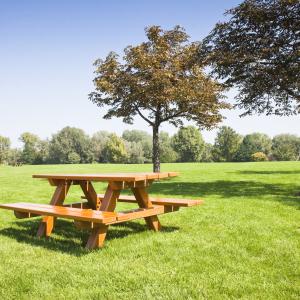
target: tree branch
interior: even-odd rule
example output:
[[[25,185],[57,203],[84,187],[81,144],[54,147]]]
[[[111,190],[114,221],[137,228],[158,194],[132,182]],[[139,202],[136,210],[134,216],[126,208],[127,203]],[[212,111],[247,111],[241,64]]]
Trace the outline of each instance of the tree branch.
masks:
[[[135,108],[137,112],[140,116],[142,118],[149,124],[152,126],[155,124],[152,122],[142,114],[137,106],[135,106]]]
[[[182,114],[185,113],[181,111],[177,113],[167,117],[161,120],[161,122],[164,122],[176,117],[178,117]]]

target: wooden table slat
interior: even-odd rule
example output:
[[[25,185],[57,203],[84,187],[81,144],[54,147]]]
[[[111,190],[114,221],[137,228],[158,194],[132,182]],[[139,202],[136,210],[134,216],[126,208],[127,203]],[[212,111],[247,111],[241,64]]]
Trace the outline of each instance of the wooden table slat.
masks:
[[[99,181],[124,181],[131,182],[135,181],[152,180],[178,176],[178,172],[169,172],[153,173],[148,173],[110,173],[104,174],[106,173],[98,174],[36,174],[31,177],[36,178],[47,179],[62,180],[76,180]]]

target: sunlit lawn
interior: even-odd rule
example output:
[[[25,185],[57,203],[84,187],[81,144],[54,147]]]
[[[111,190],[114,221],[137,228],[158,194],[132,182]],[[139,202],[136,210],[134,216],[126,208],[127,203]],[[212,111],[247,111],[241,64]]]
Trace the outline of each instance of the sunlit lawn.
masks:
[[[35,238],[39,218],[17,220],[11,211],[0,210],[0,299],[199,299],[223,299],[232,298],[255,299],[300,299],[300,210],[300,162],[270,162],[266,163],[163,164],[162,171],[180,171],[181,177],[155,183],[150,190],[152,194],[182,198],[205,198],[205,205],[183,209],[178,212],[160,216],[163,229],[160,233],[149,232],[142,220],[111,227],[103,250],[88,252],[83,248],[89,233],[76,230],[71,221],[58,220],[54,233],[48,240]],[[152,165],[69,165],[0,167],[0,203],[23,201],[48,203],[53,190],[46,181],[30,178],[33,173],[68,172],[84,173],[150,171]],[[78,188],[73,187],[68,201],[79,200],[81,193]],[[105,185],[97,184],[98,192],[103,191]]]

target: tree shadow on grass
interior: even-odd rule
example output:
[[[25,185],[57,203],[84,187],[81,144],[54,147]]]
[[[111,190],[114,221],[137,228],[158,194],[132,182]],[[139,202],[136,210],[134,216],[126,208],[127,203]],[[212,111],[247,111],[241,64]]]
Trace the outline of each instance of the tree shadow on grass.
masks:
[[[38,238],[36,235],[38,227],[40,222],[40,218],[23,221],[16,221],[14,227],[6,228],[0,230],[0,234],[14,239],[21,243],[26,243],[34,246],[43,247],[50,250],[67,253],[76,256],[80,256],[92,253],[88,250],[84,248],[89,236],[90,231],[76,229],[73,222],[60,219],[57,219],[53,233],[49,238]],[[148,230],[146,225],[130,221],[132,222],[126,222],[110,226],[105,242],[118,238],[119,239],[127,237],[129,235],[137,235],[140,233]],[[172,232],[177,230],[180,228],[169,226],[162,228],[161,232]]]
[[[300,208],[300,196],[299,198],[300,185],[292,184],[273,184],[254,181],[233,181],[217,180],[219,181],[199,182],[177,182],[171,181],[159,182],[151,186],[151,193],[160,194],[172,195],[179,198],[183,196],[186,197],[198,197],[200,198],[210,196],[215,196],[231,200],[230,198],[248,197],[248,198],[266,201],[265,196],[273,196],[272,200],[281,202],[282,203]],[[266,199],[270,202],[270,198]]]

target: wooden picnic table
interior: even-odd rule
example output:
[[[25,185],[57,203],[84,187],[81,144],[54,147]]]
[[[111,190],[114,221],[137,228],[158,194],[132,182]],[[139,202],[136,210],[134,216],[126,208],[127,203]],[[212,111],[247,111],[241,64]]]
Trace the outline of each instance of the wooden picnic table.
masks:
[[[51,235],[56,217],[73,219],[77,228],[89,228],[91,232],[86,247],[90,249],[101,247],[103,246],[109,225],[140,218],[144,218],[149,228],[155,231],[160,230],[161,226],[157,215],[161,214],[176,211],[181,207],[191,206],[201,204],[202,200],[196,200],[161,198],[154,198],[150,197],[147,190],[153,181],[177,176],[178,172],[164,172],[160,173],[124,173],[102,174],[43,174],[33,175],[33,178],[46,179],[51,185],[56,187],[49,205],[29,203],[0,204],[0,208],[14,210],[16,217],[21,218],[27,218],[42,215],[43,217],[39,226],[37,234],[39,237]],[[85,202],[78,202],[70,204],[65,204],[64,201],[67,195],[71,185],[79,185],[83,191]],[[119,212],[115,212],[116,205],[117,201],[133,203],[137,203],[140,208]],[[92,182],[108,182],[105,194],[97,194]],[[134,196],[120,196],[121,191],[125,189],[130,189]]]

